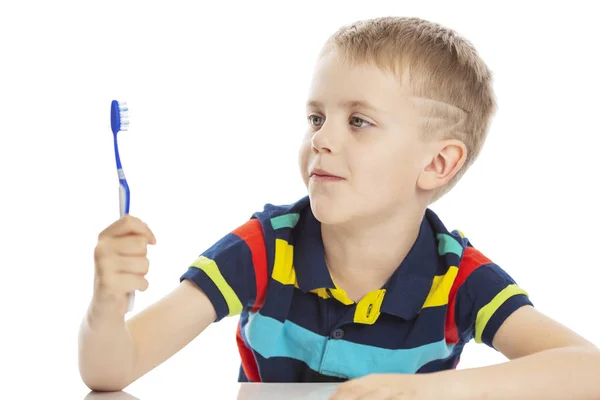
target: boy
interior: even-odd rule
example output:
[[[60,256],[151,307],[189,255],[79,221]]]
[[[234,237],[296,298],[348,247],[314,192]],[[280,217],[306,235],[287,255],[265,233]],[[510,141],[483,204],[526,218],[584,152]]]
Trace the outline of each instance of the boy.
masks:
[[[183,273],[178,289],[125,323],[126,293],[148,288],[146,246],[156,242],[152,231],[138,219],[127,215],[101,232],[95,252],[96,276],[94,294],[80,333],[80,369],[84,382],[94,390],[121,390],[180,350],[210,324],[228,316],[241,315],[236,338],[242,360],[239,380],[252,382],[341,381],[332,399],[527,398],[600,398],[600,352],[594,345],[535,310],[527,294],[506,272],[473,247],[460,231],[449,231],[428,206],[450,190],[476,158],[484,142],[495,105],[489,70],[469,43],[450,30],[422,19],[389,17],[363,21],[342,28],[327,41],[316,64],[307,109],[308,129],[300,151],[300,167],[309,195],[288,207],[270,205],[209,248]],[[463,346],[472,339],[497,349],[512,361],[503,364],[455,371]]]

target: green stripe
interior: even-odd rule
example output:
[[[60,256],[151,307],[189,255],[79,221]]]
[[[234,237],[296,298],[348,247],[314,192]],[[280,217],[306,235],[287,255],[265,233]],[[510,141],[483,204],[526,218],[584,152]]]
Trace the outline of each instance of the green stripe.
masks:
[[[463,249],[460,243],[455,239],[451,236],[446,234],[438,234],[437,237],[439,242],[438,245],[438,249],[439,255],[443,255],[447,253],[453,253],[460,257],[462,255]]]
[[[272,218],[271,221],[272,228],[276,230],[282,228],[293,228],[299,220],[299,213],[291,213]]]

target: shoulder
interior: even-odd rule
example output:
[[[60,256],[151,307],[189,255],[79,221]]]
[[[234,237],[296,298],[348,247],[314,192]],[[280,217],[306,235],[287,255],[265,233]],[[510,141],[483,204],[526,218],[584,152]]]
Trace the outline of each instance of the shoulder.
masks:
[[[271,261],[272,248],[276,238],[284,232],[289,232],[297,223],[301,212],[309,205],[307,196],[291,204],[283,205],[265,204],[262,210],[253,213],[249,219],[239,224],[218,240],[202,254],[213,258],[218,256],[234,258],[243,256],[247,258],[252,257],[255,263]]]
[[[455,343],[462,337],[466,339],[474,337],[477,342],[482,342],[491,345],[494,334],[505,319],[517,309],[527,304],[532,305],[527,292],[521,288],[513,278],[490,257],[479,249],[475,247],[465,233],[458,229],[448,230],[434,212],[428,209],[426,215],[436,235],[439,256],[449,278],[447,335],[447,339]]]
[[[269,248],[274,240],[277,230],[283,227],[292,227],[296,224],[302,210],[308,206],[308,198],[302,198],[295,203],[284,205],[275,205],[271,203],[265,204],[262,210],[254,212],[248,219],[238,224],[212,244],[202,255],[207,256],[212,259],[218,257],[222,258],[226,256],[230,258],[243,257],[247,258],[251,256],[255,259],[257,254],[260,255],[259,259],[264,258],[265,248]]]
[[[262,226],[269,225],[274,229],[276,229],[283,225],[292,225],[292,227],[296,224],[303,210],[310,206],[309,198],[306,196],[293,203],[282,205],[275,205],[271,203],[265,204],[262,210],[254,213],[251,218],[259,220]]]
[[[293,203],[280,205],[277,205],[270,203],[265,204],[262,210],[254,213],[252,217],[260,220],[261,222],[279,218],[279,222],[284,219],[280,217],[288,217],[289,219],[298,218],[300,213],[305,209],[310,206],[310,202],[308,196],[306,196]]]
[[[447,229],[437,214],[430,209],[427,209],[426,216],[435,233],[439,255],[444,258],[445,264],[450,267],[454,267],[458,269],[457,277],[454,283],[455,286],[462,284],[465,279],[477,269],[483,266],[490,266],[495,265],[492,260],[481,251],[475,247],[465,233],[459,229],[455,229],[451,230]]]
[[[499,285],[504,287],[515,283],[514,281],[505,270],[486,254],[474,246],[466,235],[460,230],[456,229],[437,236],[439,237],[440,247],[445,247],[449,249],[453,248],[452,251],[448,250],[446,254],[446,258],[454,258],[447,264],[455,266],[456,270],[456,276],[454,280],[450,294],[451,298],[461,295],[473,298],[477,296],[479,291],[489,291],[490,294],[498,290]]]
[[[454,316],[458,331],[469,337],[473,337],[477,343],[484,343],[491,346],[495,333],[507,318],[518,309],[525,305],[533,305],[527,293],[508,272],[481,251],[474,247],[461,231],[456,230],[451,232],[462,245],[462,253],[457,266],[458,270],[450,294],[450,302],[454,308]]]

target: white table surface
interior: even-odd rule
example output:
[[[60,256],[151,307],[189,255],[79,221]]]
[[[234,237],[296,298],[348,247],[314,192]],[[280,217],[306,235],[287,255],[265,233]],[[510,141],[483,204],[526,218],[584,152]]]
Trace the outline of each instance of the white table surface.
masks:
[[[212,388],[210,395],[202,396],[198,393],[191,393],[185,398],[202,400],[206,399],[235,400],[327,400],[336,388],[338,384],[326,383],[263,383],[259,384],[241,383],[236,383],[220,392]],[[91,392],[86,395],[83,400],[138,400],[171,399],[181,399],[179,389],[176,394],[171,398],[169,390],[166,387],[164,391],[156,392],[150,398],[146,395],[142,397],[136,397],[134,391],[109,392],[105,393],[97,392]]]

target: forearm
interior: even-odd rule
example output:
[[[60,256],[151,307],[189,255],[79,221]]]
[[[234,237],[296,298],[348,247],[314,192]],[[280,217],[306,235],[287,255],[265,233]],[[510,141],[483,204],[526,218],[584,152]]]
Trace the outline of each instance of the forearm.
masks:
[[[120,391],[130,383],[135,360],[134,351],[134,343],[122,317],[104,316],[99,314],[92,304],[81,324],[79,334],[79,368],[81,376],[84,382],[90,389],[100,391]]]
[[[573,347],[568,347],[543,351],[538,353],[516,359],[500,364],[478,368],[441,372],[434,374],[439,381],[439,386],[451,390],[453,397],[462,400],[473,399],[503,400],[508,399],[548,400],[557,399],[600,399],[600,351],[593,348]]]

